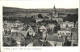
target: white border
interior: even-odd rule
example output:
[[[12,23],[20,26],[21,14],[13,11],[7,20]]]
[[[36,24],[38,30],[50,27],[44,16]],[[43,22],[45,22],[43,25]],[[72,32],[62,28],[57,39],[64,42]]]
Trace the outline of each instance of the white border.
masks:
[[[1,52],[15,52],[13,51],[18,52],[23,52],[21,51],[26,52],[80,52],[79,50],[80,46],[79,43],[80,45],[80,40],[79,42],[80,38],[79,39],[80,35],[79,34],[80,34],[79,30],[80,28],[80,24],[79,26],[80,23],[79,23],[80,21],[79,22],[80,18],[78,16],[78,25],[79,25],[78,28],[78,33],[79,33],[78,36],[78,46],[76,47],[58,47],[60,46],[54,47],[3,47],[2,44],[2,21],[3,17],[2,19],[3,15],[2,17],[3,9],[2,10],[3,5],[3,1],[0,1],[0,28],[1,32],[0,30],[0,35],[1,39],[0,37],[1,41],[1,44],[0,42],[1,46]],[[80,10],[79,9],[78,14],[80,17],[80,12],[79,14]],[[16,1],[15,0],[15,2],[16,2]]]

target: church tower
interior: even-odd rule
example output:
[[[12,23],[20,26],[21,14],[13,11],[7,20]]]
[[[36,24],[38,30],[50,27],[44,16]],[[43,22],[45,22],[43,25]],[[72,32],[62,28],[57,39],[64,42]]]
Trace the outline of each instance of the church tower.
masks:
[[[57,12],[54,4],[53,12],[51,13],[53,13],[53,17],[56,18],[58,17],[58,12]]]

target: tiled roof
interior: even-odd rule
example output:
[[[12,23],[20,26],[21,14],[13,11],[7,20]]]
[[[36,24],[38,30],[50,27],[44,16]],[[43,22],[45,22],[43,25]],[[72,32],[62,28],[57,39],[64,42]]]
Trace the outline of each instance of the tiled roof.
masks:
[[[58,39],[58,36],[48,35],[47,38],[47,40],[52,41],[63,42],[64,41],[63,38]]]
[[[12,32],[11,34],[11,38],[12,38],[17,41],[21,41],[22,37],[23,37],[21,33],[22,32]]]
[[[62,28],[59,30],[64,31],[70,31],[72,29],[68,27],[69,28]]]
[[[42,26],[38,29],[46,29],[46,27],[44,26]]]
[[[71,31],[73,32],[77,32],[78,30],[79,29],[72,28]]]
[[[11,43],[11,38],[7,37],[3,37],[3,43],[7,43],[5,44],[10,45]]]
[[[26,37],[27,33],[27,31],[20,31],[22,34],[23,35]]]

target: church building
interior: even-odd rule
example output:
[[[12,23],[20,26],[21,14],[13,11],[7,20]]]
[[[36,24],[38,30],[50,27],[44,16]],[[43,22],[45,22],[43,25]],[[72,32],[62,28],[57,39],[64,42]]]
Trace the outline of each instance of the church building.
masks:
[[[52,20],[56,20],[58,22],[63,21],[63,19],[59,17],[58,13],[55,7],[55,4],[53,9],[52,16]]]
[[[54,18],[57,18],[58,16],[58,11],[57,13],[56,9],[54,4],[53,12],[52,13]]]

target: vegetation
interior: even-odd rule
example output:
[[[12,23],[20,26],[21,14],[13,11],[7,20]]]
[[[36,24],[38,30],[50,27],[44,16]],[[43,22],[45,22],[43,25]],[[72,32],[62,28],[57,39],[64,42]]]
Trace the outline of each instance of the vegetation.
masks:
[[[43,23],[50,24],[48,23],[53,24],[57,24],[57,21],[55,20],[43,20],[37,23]]]
[[[60,25],[56,25],[54,28],[54,31],[56,34],[59,29],[60,31]]]
[[[44,17],[40,14],[38,14],[39,19],[40,18],[42,18]]]
[[[78,16],[79,15],[75,14],[70,15],[72,14],[68,14],[66,18],[63,19],[63,21],[68,21],[76,23],[77,20],[78,22]]]

